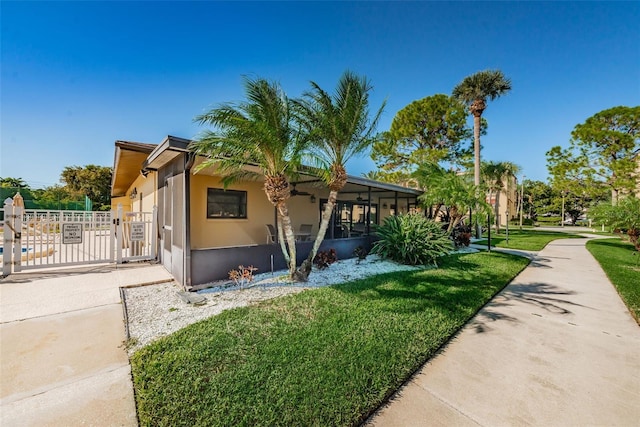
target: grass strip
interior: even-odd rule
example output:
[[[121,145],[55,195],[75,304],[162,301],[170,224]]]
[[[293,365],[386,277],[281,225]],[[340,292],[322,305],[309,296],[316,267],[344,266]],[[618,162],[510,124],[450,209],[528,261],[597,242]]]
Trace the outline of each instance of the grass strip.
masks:
[[[587,242],[587,248],[602,267],[609,279],[616,288],[619,294],[635,319],[640,325],[640,256],[631,243],[621,241],[620,239],[598,239]]]
[[[187,327],[144,348],[133,355],[131,362],[139,420],[141,426],[267,426],[347,426],[357,424],[365,419],[454,334],[487,302],[527,265],[528,260],[499,253],[452,254],[444,258],[440,268],[430,270],[389,273],[331,287],[308,291],[264,302],[256,306],[234,309]]]
[[[557,239],[572,238],[585,238],[577,234],[549,231],[525,230],[509,230],[509,240],[507,244],[505,230],[503,229],[499,234],[491,232],[491,246],[505,248],[535,251],[542,250],[549,242]],[[487,245],[487,238],[473,243],[481,245]]]

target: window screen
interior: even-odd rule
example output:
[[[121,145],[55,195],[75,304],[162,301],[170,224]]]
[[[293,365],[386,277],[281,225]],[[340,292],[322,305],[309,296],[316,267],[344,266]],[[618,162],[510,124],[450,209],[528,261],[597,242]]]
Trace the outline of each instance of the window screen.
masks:
[[[209,188],[207,191],[207,218],[247,218],[247,191],[239,191],[219,189]]]

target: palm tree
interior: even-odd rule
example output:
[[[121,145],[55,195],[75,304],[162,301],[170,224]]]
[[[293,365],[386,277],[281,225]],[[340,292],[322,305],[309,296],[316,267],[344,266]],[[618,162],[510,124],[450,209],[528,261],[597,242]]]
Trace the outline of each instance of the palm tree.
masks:
[[[476,209],[477,212],[481,211],[487,213],[490,208],[479,194],[475,186],[470,183],[466,177],[452,170],[446,170],[437,164],[433,163],[427,163],[420,166],[413,175],[425,190],[423,194],[419,198],[425,207],[435,206],[435,213],[439,212],[441,207],[444,206],[448,209],[449,217],[449,221],[447,230],[450,234],[457,224],[459,224],[470,209]]]
[[[493,100],[505,94],[511,90],[511,81],[499,70],[484,70],[467,77],[453,89],[453,96],[468,106],[470,111],[474,118],[474,184],[478,187],[480,184],[480,139],[481,117],[487,105],[487,100]],[[476,228],[476,234],[479,238],[479,225]]]
[[[327,93],[317,83],[311,82],[312,89],[303,94],[303,99],[298,104],[298,118],[307,132],[313,146],[310,158],[321,173],[321,177],[330,190],[327,203],[323,212],[319,231],[311,251],[298,270],[300,280],[306,280],[311,271],[312,262],[324,238],[339,192],[347,183],[346,163],[350,158],[363,152],[371,146],[374,141],[376,127],[385,104],[384,102],[370,121],[369,114],[369,94],[373,88],[369,80],[347,70],[341,77],[334,94]]]
[[[513,178],[520,170],[519,166],[511,162],[497,162],[491,161],[482,164],[482,174],[484,177],[485,184],[489,191],[489,200],[491,200],[494,192],[496,196],[494,210],[495,208],[495,222],[496,232],[500,231],[499,211],[500,205],[500,195],[503,189],[506,189],[507,198],[509,195],[509,184]],[[508,210],[510,200],[508,198],[507,203],[507,208]]]
[[[294,278],[296,267],[296,250],[294,233],[288,211],[287,201],[290,197],[290,177],[294,175],[300,163],[301,152],[304,148],[305,140],[292,124],[292,100],[288,98],[277,83],[258,78],[254,79],[244,78],[244,84],[247,101],[235,104],[222,104],[206,113],[195,118],[196,122],[212,126],[218,129],[204,131],[191,145],[192,151],[207,158],[196,170],[214,166],[222,176],[225,187],[237,180],[242,179],[264,177],[264,190],[269,201],[276,207],[279,227],[283,230],[285,239],[280,239],[281,249],[288,264],[291,277]],[[258,172],[246,167],[257,166]]]

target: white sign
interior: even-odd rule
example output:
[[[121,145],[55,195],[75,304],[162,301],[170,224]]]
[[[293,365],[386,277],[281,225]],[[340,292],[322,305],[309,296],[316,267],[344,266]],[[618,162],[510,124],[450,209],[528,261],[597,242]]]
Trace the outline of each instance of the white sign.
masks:
[[[143,222],[132,222],[130,223],[131,229],[131,241],[144,241],[145,239],[145,223]]]
[[[62,244],[75,244],[82,243],[82,238],[83,234],[82,227],[82,223],[62,223]]]

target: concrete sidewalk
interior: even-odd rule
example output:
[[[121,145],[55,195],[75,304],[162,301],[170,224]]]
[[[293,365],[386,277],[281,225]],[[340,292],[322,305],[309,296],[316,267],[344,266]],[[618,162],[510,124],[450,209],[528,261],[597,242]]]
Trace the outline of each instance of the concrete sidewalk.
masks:
[[[449,344],[420,370],[390,401],[368,421],[371,426],[506,426],[525,425],[548,426],[637,426],[640,419],[640,328],[631,316],[601,268],[585,247],[586,239],[562,239],[550,243],[518,277],[477,314]]]
[[[94,266],[81,269],[46,272],[19,273],[0,280],[0,423],[1,427],[20,426],[69,426],[82,425],[105,426],[137,426],[137,421],[128,358],[123,345],[125,337],[119,287],[172,280],[162,265],[129,265],[122,266]]]

